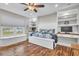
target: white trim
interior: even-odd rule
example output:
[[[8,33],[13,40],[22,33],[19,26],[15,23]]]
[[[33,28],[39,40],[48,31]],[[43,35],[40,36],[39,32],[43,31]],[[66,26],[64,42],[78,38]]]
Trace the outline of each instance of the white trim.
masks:
[[[24,35],[18,35],[6,37],[0,37],[0,39],[7,39],[19,37],[26,37],[26,34],[22,34]]]

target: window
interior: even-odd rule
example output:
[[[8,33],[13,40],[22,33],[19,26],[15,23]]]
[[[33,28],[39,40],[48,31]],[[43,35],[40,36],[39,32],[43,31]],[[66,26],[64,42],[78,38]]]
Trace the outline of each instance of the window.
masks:
[[[12,36],[14,32],[13,33],[13,28],[11,27],[3,27],[2,32],[3,32],[3,36]]]
[[[16,27],[16,34],[23,34],[24,32],[24,28],[22,27]]]
[[[18,26],[0,26],[0,36],[2,37],[6,37],[19,35],[25,34],[25,32],[24,27]]]

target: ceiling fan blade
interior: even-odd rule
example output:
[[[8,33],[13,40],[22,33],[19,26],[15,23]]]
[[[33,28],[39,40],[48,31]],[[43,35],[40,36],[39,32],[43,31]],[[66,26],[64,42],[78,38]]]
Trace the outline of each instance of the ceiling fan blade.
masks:
[[[46,7],[43,5],[35,5],[35,7]]]
[[[34,6],[34,3],[30,3],[27,5],[31,6]]]
[[[26,11],[30,8],[26,8],[26,9],[23,10]]]
[[[27,5],[29,4],[23,3],[20,4]]]
[[[34,9],[35,12],[38,12],[36,11],[38,10]]]

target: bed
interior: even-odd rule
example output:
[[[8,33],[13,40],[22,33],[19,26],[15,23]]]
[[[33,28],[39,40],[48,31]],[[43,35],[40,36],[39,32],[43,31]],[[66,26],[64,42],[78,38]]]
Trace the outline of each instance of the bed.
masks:
[[[29,34],[29,42],[33,43],[34,44],[39,45],[46,48],[53,49],[56,47],[57,40],[57,36],[54,34],[45,33],[37,32],[33,32]]]

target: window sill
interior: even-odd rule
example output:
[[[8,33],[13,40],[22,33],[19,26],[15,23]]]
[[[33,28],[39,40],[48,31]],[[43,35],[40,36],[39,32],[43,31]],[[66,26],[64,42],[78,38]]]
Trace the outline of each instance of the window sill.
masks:
[[[26,34],[20,34],[22,35],[17,35],[6,37],[0,37],[0,39],[8,39],[13,38],[24,37],[22,36],[26,37]]]

